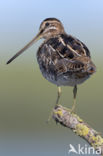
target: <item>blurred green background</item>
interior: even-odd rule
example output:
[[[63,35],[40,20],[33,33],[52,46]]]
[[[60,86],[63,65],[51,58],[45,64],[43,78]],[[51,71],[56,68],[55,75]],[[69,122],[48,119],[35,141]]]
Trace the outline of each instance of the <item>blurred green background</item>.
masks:
[[[103,60],[102,62],[103,54],[103,38],[103,0],[85,0],[87,1],[79,0],[63,0],[65,1],[53,0],[34,0],[7,0],[1,0],[0,3],[0,156],[24,156],[28,155],[32,156],[36,155],[41,156],[53,155],[66,156],[68,155],[69,144],[77,145],[79,143],[85,146],[86,142],[74,134],[68,129],[56,124],[52,119],[49,124],[46,124],[49,114],[55,103],[57,92],[57,87],[43,78],[40,72],[36,59],[36,52],[43,40],[39,41],[13,62],[9,65],[6,65],[7,60],[11,57],[21,48],[37,34],[41,22],[46,18],[51,17],[55,17],[61,20],[64,25],[66,32],[75,36],[84,42],[91,51],[92,59],[97,67],[97,72],[88,80],[83,84],[78,87],[77,106],[76,110],[79,115],[93,127],[98,131],[102,133],[103,131],[103,100],[102,96],[103,90],[102,86],[103,74]],[[59,103],[67,107],[71,107],[73,102],[72,87],[62,87],[62,97]]]

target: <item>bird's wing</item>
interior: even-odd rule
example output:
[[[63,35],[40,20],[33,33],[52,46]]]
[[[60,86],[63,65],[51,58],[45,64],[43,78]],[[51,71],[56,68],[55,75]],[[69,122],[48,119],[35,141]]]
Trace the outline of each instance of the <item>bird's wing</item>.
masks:
[[[88,49],[85,44],[80,41],[74,37],[70,35],[62,34],[57,37],[53,38],[52,38],[47,41],[47,44],[51,46],[62,58],[73,59],[75,57],[87,56],[90,57],[90,53]]]
[[[53,38],[51,38],[43,43],[39,49],[38,51],[39,59],[41,58],[43,67],[50,72],[52,72],[58,75],[68,72],[75,72],[84,71],[85,68],[87,63],[91,60],[90,57],[90,53],[88,49],[82,42],[75,38],[69,35],[60,35],[60,36]]]
[[[88,48],[87,48],[85,44],[76,38],[70,35],[68,35],[62,34],[60,37],[60,39],[64,45],[68,48],[69,52],[70,50],[72,54],[73,52],[74,56],[86,56],[90,57],[90,52]]]
[[[87,60],[90,60],[90,53],[88,49],[85,45],[85,44],[80,41],[77,39],[69,35],[63,34],[59,36],[54,38],[49,39],[46,43],[47,50],[50,54],[51,61],[53,62],[55,69],[57,72],[58,73],[63,73],[69,71],[76,72],[84,69],[84,64],[87,63]]]
[[[57,64],[55,66],[57,73],[57,75],[61,75],[61,74],[69,72],[70,73],[76,73],[81,71],[82,72],[85,68],[85,64],[81,61],[76,59],[68,60],[64,58],[65,59],[58,60]]]
[[[76,57],[70,60],[69,60],[65,58],[57,61],[56,65],[55,63],[55,68],[57,72],[57,75],[66,74],[64,73],[69,73],[74,74],[72,73],[76,74],[79,73],[83,75],[86,74],[93,74],[96,70],[96,68],[94,64],[89,57],[83,56],[85,57]]]

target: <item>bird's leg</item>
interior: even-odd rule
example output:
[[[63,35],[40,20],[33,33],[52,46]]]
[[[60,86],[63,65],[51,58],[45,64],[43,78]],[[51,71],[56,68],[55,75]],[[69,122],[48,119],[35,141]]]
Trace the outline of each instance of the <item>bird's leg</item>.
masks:
[[[61,93],[61,87],[58,86],[58,92],[56,101],[56,105],[58,105],[60,99]]]
[[[71,111],[72,113],[75,109],[76,105],[76,101],[77,89],[77,85],[75,85],[73,91],[73,97],[74,101],[73,104]]]
[[[55,107],[58,105],[60,99],[61,93],[61,87],[58,86],[58,89],[56,102]],[[51,111],[47,121],[47,124],[49,122],[52,116],[52,111]]]

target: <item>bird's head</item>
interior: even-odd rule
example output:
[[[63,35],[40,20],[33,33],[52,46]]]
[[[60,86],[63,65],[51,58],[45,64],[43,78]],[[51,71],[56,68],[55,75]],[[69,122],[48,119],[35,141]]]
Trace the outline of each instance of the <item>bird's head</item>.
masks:
[[[40,28],[41,29],[39,29],[41,34],[41,38],[45,38],[46,39],[56,36],[56,35],[64,33],[64,29],[62,24],[58,19],[54,18],[48,18],[46,19],[41,23]]]
[[[58,36],[56,35],[64,33],[64,29],[62,24],[58,19],[54,18],[48,18],[44,20],[41,24],[39,29],[39,33],[35,36],[37,37],[35,37],[23,48],[10,59],[7,63],[8,64],[13,61],[13,60],[27,49],[34,43],[38,40],[42,38],[47,39],[52,38],[50,37]]]

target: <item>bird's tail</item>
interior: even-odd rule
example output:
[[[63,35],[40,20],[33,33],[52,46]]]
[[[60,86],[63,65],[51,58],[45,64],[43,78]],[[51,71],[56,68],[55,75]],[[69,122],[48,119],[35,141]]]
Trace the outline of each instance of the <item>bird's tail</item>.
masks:
[[[88,64],[87,72],[90,74],[92,74],[96,72],[96,67],[92,61]]]

